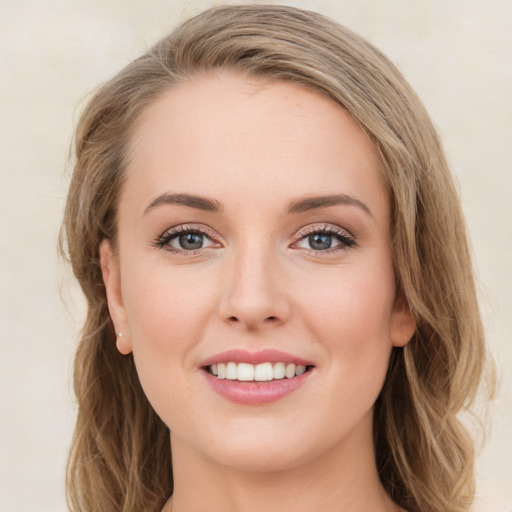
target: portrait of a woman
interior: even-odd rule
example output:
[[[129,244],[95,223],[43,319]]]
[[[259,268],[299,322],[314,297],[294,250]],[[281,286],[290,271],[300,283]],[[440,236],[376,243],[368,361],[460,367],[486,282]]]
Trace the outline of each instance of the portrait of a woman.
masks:
[[[325,16],[293,7],[247,5],[211,8],[185,22],[95,91],[81,117],[75,137],[76,160],[66,205],[62,244],[87,300],[87,314],[75,360],[74,384],[79,408],[67,474],[68,502],[72,512],[191,512],[313,511],[336,512],[468,512],[475,494],[474,443],[458,414],[474,402],[487,357],[463,215],[440,140],[420,100],[394,65],[375,46]]]

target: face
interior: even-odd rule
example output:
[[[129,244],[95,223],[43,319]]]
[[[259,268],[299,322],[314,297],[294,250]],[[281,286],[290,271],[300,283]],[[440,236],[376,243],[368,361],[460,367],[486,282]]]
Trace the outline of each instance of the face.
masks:
[[[171,430],[172,446],[223,466],[266,469],[288,468],[334,454],[357,452],[371,447],[372,408],[384,382],[392,347],[407,344],[415,327],[408,311],[397,298],[390,246],[390,205],[375,148],[353,119],[327,98],[292,83],[251,79],[223,71],[200,78],[170,90],[145,112],[132,137],[132,155],[118,210],[119,237],[115,256],[107,241],[101,246],[101,259],[111,315],[117,331],[124,333],[117,346],[122,353],[133,352],[140,381],[153,407]]]

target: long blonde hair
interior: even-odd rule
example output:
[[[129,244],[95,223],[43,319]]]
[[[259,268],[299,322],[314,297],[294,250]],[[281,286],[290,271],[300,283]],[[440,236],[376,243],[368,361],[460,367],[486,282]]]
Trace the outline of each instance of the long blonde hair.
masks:
[[[99,89],[82,114],[75,137],[76,160],[67,202],[61,240],[88,302],[87,317],[75,359],[74,383],[79,409],[67,476],[68,502],[72,511],[159,511],[173,490],[169,431],[148,403],[139,383],[132,357],[119,354],[115,347],[115,335],[108,313],[99,260],[99,244],[104,239],[116,242],[116,207],[123,181],[129,138],[141,113],[164,92],[200,73],[215,68],[225,68],[256,76],[292,81],[326,95],[352,115],[373,142],[381,155],[392,206],[392,245],[397,284],[416,321],[417,329],[411,342],[403,349],[393,349],[387,379],[374,409],[374,439],[378,469],[384,487],[396,503],[412,512],[467,512],[474,495],[473,442],[456,415],[474,402],[486,355],[463,216],[459,202],[438,136],[421,102],[392,63],[372,45],[345,28],[318,14],[284,6],[226,6],[211,9],[187,21]]]

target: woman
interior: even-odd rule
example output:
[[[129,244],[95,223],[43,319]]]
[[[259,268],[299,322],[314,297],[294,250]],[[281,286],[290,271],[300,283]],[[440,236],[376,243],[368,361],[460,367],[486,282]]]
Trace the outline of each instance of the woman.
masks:
[[[88,313],[75,364],[75,388],[80,406],[68,471],[69,504],[75,511],[225,511],[280,510],[452,512],[468,510],[474,493],[473,443],[456,415],[474,401],[486,356],[461,209],[438,137],[421,103],[392,63],[370,44],[322,15],[280,6],[217,7],[191,19],[101,87],[84,111],[76,133],[76,162],[65,213],[64,230],[70,262],[88,300]]]

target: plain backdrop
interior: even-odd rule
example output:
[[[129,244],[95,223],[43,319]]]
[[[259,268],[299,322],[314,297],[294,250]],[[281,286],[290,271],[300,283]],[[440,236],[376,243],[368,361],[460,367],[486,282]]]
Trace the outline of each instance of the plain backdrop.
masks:
[[[75,413],[71,382],[72,358],[83,316],[82,298],[67,268],[59,260],[56,248],[68,177],[65,173],[69,142],[85,97],[92,89],[126,65],[179,22],[212,5],[213,1],[153,0],[0,0],[0,465],[0,512],[65,512],[64,469]],[[478,462],[478,496],[475,512],[512,512],[512,140],[512,1],[506,0],[312,0],[288,3],[327,14],[369,39],[391,57],[421,96],[440,132],[459,187],[472,241],[483,315],[489,342],[496,359],[501,388],[491,411],[492,429]]]

